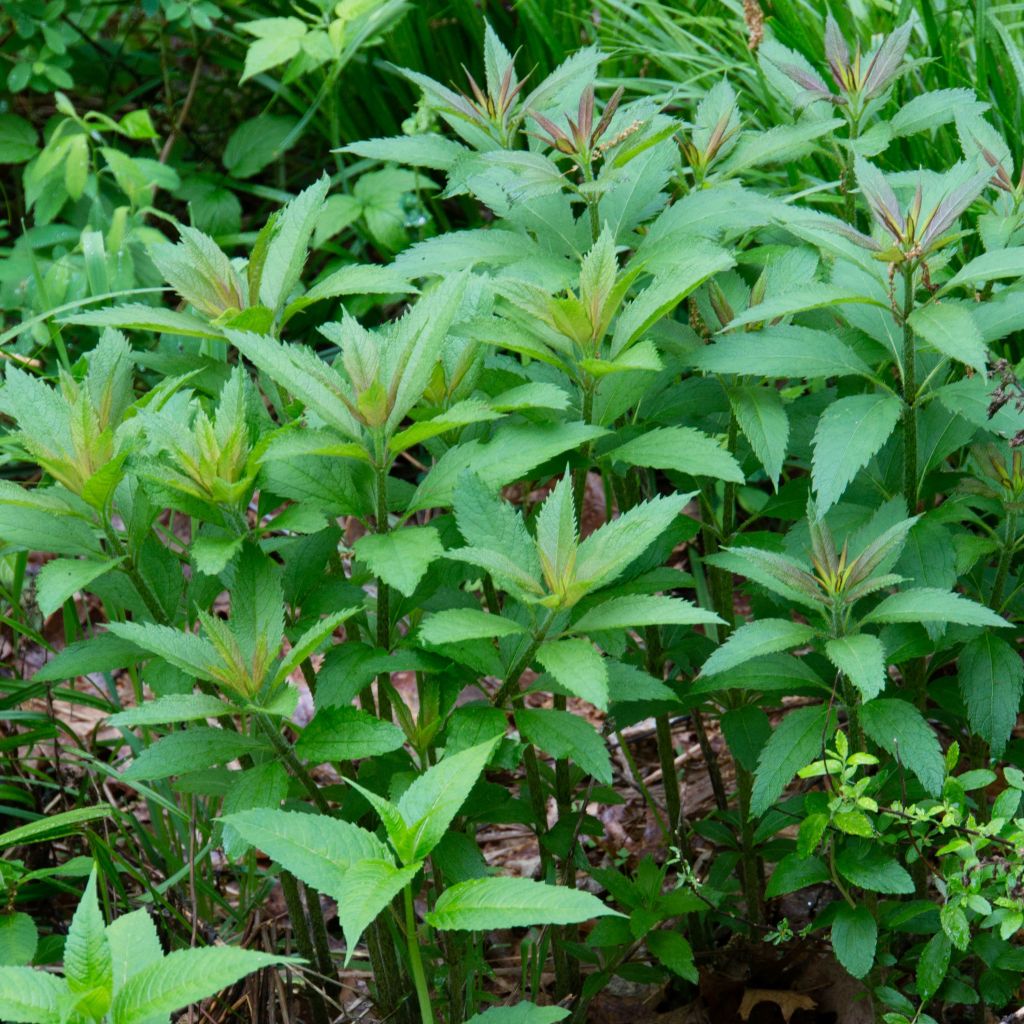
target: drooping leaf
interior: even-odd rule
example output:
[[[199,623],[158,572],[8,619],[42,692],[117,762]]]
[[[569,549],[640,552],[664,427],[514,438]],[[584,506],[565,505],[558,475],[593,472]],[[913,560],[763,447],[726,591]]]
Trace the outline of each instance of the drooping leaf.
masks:
[[[607,670],[601,655],[588,640],[580,638],[570,638],[542,644],[537,650],[535,657],[563,688],[603,710],[607,709],[608,697]]]
[[[373,573],[407,596],[412,595],[432,562],[445,553],[437,531],[432,526],[412,527],[407,526],[387,533],[367,534],[355,542],[354,550],[358,558],[369,566]]]
[[[941,791],[945,772],[943,755],[935,732],[915,706],[903,700],[891,698],[876,698],[861,707],[861,723],[866,734],[883,749],[898,759],[903,766],[910,769],[929,793],[937,797]]]
[[[825,704],[790,710],[775,729],[765,746],[758,763],[751,800],[751,815],[762,815],[781,795],[785,787],[798,771],[818,758],[835,729],[835,716]]]
[[[871,634],[858,634],[829,640],[826,644],[826,652],[830,660],[853,684],[859,692],[863,701],[870,701],[884,690],[887,679],[884,648],[880,640]]]
[[[708,476],[738,483],[744,482],[743,473],[734,457],[717,442],[699,431],[686,427],[665,427],[650,430],[610,452],[609,457],[631,465],[670,470],[696,476]]]
[[[822,514],[838,501],[856,475],[884,445],[901,415],[901,401],[892,394],[878,394],[843,397],[829,405],[821,417],[815,430],[812,478],[818,501],[818,513]]]
[[[569,758],[598,781],[607,784],[612,780],[611,763],[606,745],[600,735],[589,722],[573,713],[556,709],[538,709],[522,708],[515,713],[516,726],[525,739],[553,758]]]
[[[967,708],[971,729],[988,743],[993,755],[998,756],[1003,752],[1016,722],[1024,685],[1024,665],[1018,652],[1006,641],[988,632],[984,632],[965,646],[959,657],[959,676],[960,686]]]
[[[844,904],[839,910],[833,920],[831,935],[832,945],[838,960],[847,971],[856,978],[862,978],[867,975],[874,963],[878,929],[877,924],[870,910],[864,905],[854,907]]]
[[[225,764],[242,755],[261,749],[265,744],[261,739],[236,732],[205,726],[196,726],[164,737],[143,750],[121,776],[126,781],[143,780],[152,781],[209,767],[214,764]]]
[[[942,302],[934,302],[921,306],[912,313],[909,320],[914,332],[940,353],[984,373],[987,357],[987,349],[979,329],[968,308],[948,299]]]
[[[778,391],[773,387],[761,387],[745,385],[738,385],[729,389],[729,399],[738,424],[776,490],[788,448],[789,434],[789,423],[787,414]]]

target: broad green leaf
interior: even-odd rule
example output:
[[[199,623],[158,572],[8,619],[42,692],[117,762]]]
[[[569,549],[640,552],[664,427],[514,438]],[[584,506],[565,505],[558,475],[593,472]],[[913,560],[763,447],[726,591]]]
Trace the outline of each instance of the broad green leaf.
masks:
[[[407,526],[387,533],[367,534],[355,542],[354,549],[356,556],[368,565],[373,573],[406,596],[412,595],[432,562],[445,553],[436,529],[428,526],[416,527]]]
[[[915,310],[908,320],[915,333],[940,353],[965,364],[981,372],[985,370],[988,351],[981,334],[968,308],[951,300],[940,302],[934,301]]]
[[[400,431],[392,437],[389,447],[392,454],[397,454],[436,436],[453,431],[470,424],[501,419],[500,413],[489,406],[486,402],[475,399],[467,399],[454,405],[431,419],[422,420]]]
[[[603,710],[607,710],[608,698],[608,679],[603,657],[587,639],[571,638],[542,644],[537,650],[536,658],[562,688]]]
[[[582,541],[578,549],[575,576],[575,583],[591,591],[610,584],[647,550],[674,521],[693,494],[675,494],[670,496],[659,496],[635,506],[599,528]]]
[[[496,489],[529,474],[532,469],[565,452],[575,450],[606,433],[601,427],[578,422],[563,424],[512,424],[499,428],[489,443],[467,442],[452,448],[440,458],[419,486],[406,510],[407,514],[422,510],[451,505],[457,481],[467,471],[478,476],[484,486]]]
[[[951,942],[945,932],[940,930],[929,939],[917,960],[916,977],[916,990],[925,1005],[936,993],[947,975],[951,956]]]
[[[607,457],[632,465],[674,471],[695,476],[708,476],[738,483],[745,482],[742,470],[732,455],[718,442],[697,430],[686,427],[653,428],[609,452]]]
[[[959,624],[997,628],[1010,626],[1008,622],[993,611],[957,593],[934,588],[914,588],[893,593],[885,598],[860,621],[865,622],[896,623],[911,622],[950,622]]]
[[[428,644],[458,643],[469,640],[500,637],[524,633],[525,629],[520,623],[504,617],[487,613],[479,609],[453,608],[443,610],[432,615],[425,619],[419,630],[419,639]]]
[[[327,762],[349,761],[383,754],[401,748],[405,738],[403,732],[391,722],[379,719],[365,711],[349,706],[320,708],[303,731],[295,747],[296,753],[305,761],[316,764]]]
[[[781,124],[764,131],[745,132],[723,166],[723,170],[732,174],[768,163],[792,161],[806,154],[812,147],[815,140],[829,133],[844,122],[837,119],[824,119],[796,124]]]
[[[994,756],[999,756],[1003,752],[1016,722],[1024,686],[1024,664],[1019,653],[1006,641],[988,632],[984,632],[965,646],[959,657],[959,679],[972,731],[985,740]]]
[[[939,296],[961,284],[968,284],[973,287],[994,280],[1006,278],[1019,279],[1024,276],[1024,247],[1016,246],[984,253],[967,262],[939,291]]]
[[[539,581],[541,570],[535,542],[528,532],[521,513],[511,502],[502,499],[495,489],[485,486],[477,475],[467,472],[459,479],[454,492],[455,517],[460,532],[470,547],[488,549],[507,557],[518,568],[518,572]]]
[[[811,707],[802,707],[788,711],[765,745],[758,763],[751,801],[751,815],[762,815],[779,798],[786,786],[798,771],[820,757],[826,744],[834,732],[836,724],[834,715],[825,704]]]
[[[755,771],[760,754],[772,731],[768,717],[762,709],[751,703],[725,712],[720,719],[720,726],[730,752],[737,762],[746,770],[751,772]]]
[[[284,609],[280,567],[254,544],[247,543],[243,548],[230,579],[231,611],[230,630],[237,641],[247,665],[254,666],[257,680],[261,681],[270,662],[278,653],[284,631]]]
[[[157,624],[121,623],[113,622],[108,625],[109,631],[119,638],[132,642],[142,651],[159,656],[193,678],[208,681],[216,681],[212,671],[221,663],[215,649],[209,640],[192,633]]]
[[[944,760],[936,733],[915,706],[903,700],[892,698],[878,698],[863,705],[861,709],[861,724],[868,737],[914,773],[927,791],[936,798],[941,792],[945,775]]]
[[[23,966],[31,963],[35,955],[38,942],[38,934],[35,924],[29,915],[19,912],[0,913],[0,966]]]
[[[567,470],[544,502],[535,520],[536,542],[542,568],[550,589],[557,593],[565,589],[572,579],[575,566],[578,544],[578,535],[571,478]]]
[[[152,781],[207,768],[215,764],[225,764],[243,755],[264,748],[263,740],[227,730],[204,726],[196,726],[164,737],[142,751],[122,774],[124,781],[146,780]]]
[[[307,248],[330,185],[329,177],[325,174],[298,195],[281,210],[275,219],[259,282],[259,302],[267,308],[276,311],[282,306],[298,283],[307,255]],[[250,302],[255,302],[255,296],[250,296]]]
[[[871,912],[864,904],[854,908],[845,903],[839,910],[833,920],[831,935],[832,946],[839,962],[850,974],[857,978],[863,978],[868,974],[874,963],[877,940],[877,925]]]
[[[66,982],[52,974],[25,966],[0,966],[0,1019],[11,1024],[59,1024],[62,1019],[61,1008],[65,1003],[68,990]]]
[[[117,995],[111,1009],[111,1024],[149,1024],[155,1017],[167,1015],[217,993],[254,971],[275,965],[296,962],[290,958],[225,946],[197,949],[187,949],[174,952],[134,974]]]
[[[610,784],[612,777],[611,763],[606,744],[595,728],[586,720],[568,711],[553,709],[535,709],[523,708],[515,712],[515,724],[523,738],[553,758],[569,758],[600,783]]]
[[[701,676],[708,676],[727,671],[745,662],[763,655],[775,653],[808,643],[815,635],[816,631],[809,626],[783,619],[763,619],[743,624],[734,631],[721,646],[716,649],[702,666]]]
[[[251,845],[261,850],[296,876],[316,889],[337,899],[347,870],[357,863],[368,860],[386,860],[388,855],[384,846],[373,834],[355,825],[337,818],[271,808],[259,808],[227,815],[220,820],[232,827]]]
[[[422,862],[416,862],[400,869],[386,860],[373,859],[360,861],[349,866],[335,895],[338,905],[338,916],[346,942],[345,966],[350,963],[362,933],[406,886],[410,885],[422,866]]]
[[[92,807],[80,808],[48,816],[6,832],[0,835],[0,850],[10,847],[39,842],[49,842],[77,832],[80,826],[115,814],[117,809],[106,803]]]
[[[76,593],[87,588],[89,584],[118,565],[123,559],[100,562],[89,560],[58,558],[45,563],[36,577],[36,590],[39,607],[44,616],[50,616]]]
[[[160,697],[114,715],[107,720],[109,725],[122,728],[143,725],[166,725],[236,714],[238,710],[215,696],[199,693],[187,693]]]
[[[150,331],[161,334],[169,334],[223,341],[223,333],[219,328],[196,316],[182,311],[145,305],[141,303],[133,303],[99,310],[82,312],[65,317],[60,322],[84,326],[107,327]]]
[[[789,441],[789,420],[779,392],[773,387],[761,387],[746,385],[737,385],[729,389],[730,403],[739,426],[776,490],[786,455]]]
[[[113,988],[115,996],[132,976],[144,968],[162,959],[164,954],[157,930],[147,909],[140,909],[117,918],[105,931],[110,945],[113,968]]]
[[[822,514],[838,501],[857,474],[885,444],[901,415],[902,404],[895,395],[878,393],[840,398],[827,407],[818,422],[813,441],[812,478],[818,501],[818,515]]]
[[[524,878],[493,877],[472,880],[451,886],[442,893],[433,910],[426,915],[427,923],[440,930],[460,930],[481,931],[538,925],[552,925],[580,923],[601,916],[621,916],[591,894],[564,886],[554,886]]]
[[[94,867],[70,925],[64,949],[64,969],[67,983],[83,1011],[95,1017],[101,1017],[109,1007],[113,988],[113,969],[111,951],[97,897],[97,875]]]
[[[521,1002],[513,1006],[503,1007],[493,1007],[471,1017],[465,1024],[555,1024],[569,1016],[569,1010],[558,1006],[546,1006],[542,1007],[530,1002]]]
[[[608,598],[587,611],[570,627],[572,632],[589,633],[594,631],[612,629],[635,628],[651,625],[671,625],[721,624],[722,620],[718,616],[682,599],[656,595],[629,595]]]
[[[283,659],[274,677],[275,684],[279,684],[288,678],[304,661],[318,650],[344,621],[359,611],[358,607],[351,607],[334,613],[314,624],[295,641],[288,653]]]
[[[489,741],[445,757],[419,777],[405,790],[397,804],[397,810],[407,827],[398,844],[391,838],[403,863],[409,864],[423,860],[442,838],[483,771],[495,747],[495,740]]]
[[[0,117],[0,164],[12,164],[23,163],[33,158],[38,151],[37,132],[30,122],[13,113],[2,113]]]
[[[770,322],[783,316],[846,304],[882,306],[880,301],[835,285],[818,283],[806,283],[799,288],[753,306],[735,317],[726,327],[730,332],[751,323]]]
[[[433,133],[361,140],[343,147],[343,151],[371,159],[395,163],[411,167],[422,167],[435,170],[448,170],[459,157],[467,153],[466,148],[455,141]]]
[[[699,978],[691,945],[681,933],[676,931],[660,929],[650,932],[645,939],[647,947],[659,962],[675,974],[694,984],[698,984]]]
[[[914,883],[908,871],[892,856],[873,842],[852,840],[844,844],[836,855],[836,867],[844,878],[859,888],[878,893],[908,895],[914,893]]]
[[[956,89],[950,88],[925,92],[912,98],[901,106],[891,119],[890,124],[893,134],[898,137],[908,136],[922,132],[930,132],[935,128],[962,116],[968,117],[984,109],[973,90],[964,88]]]
[[[848,375],[871,376],[871,370],[841,339],[832,333],[801,326],[780,324],[755,332],[743,332],[719,337],[717,341],[698,350],[692,357],[695,367],[709,372],[775,378],[813,379]]]
[[[62,681],[97,672],[103,672],[122,668],[140,659],[139,647],[132,641],[120,638],[112,633],[98,633],[92,637],[70,644],[61,650],[35,673],[32,680],[42,682]]]
[[[642,337],[655,323],[677,306],[679,302],[715,274],[734,266],[735,259],[724,250],[714,250],[704,247],[696,252],[680,251],[671,271],[658,277],[623,309],[616,324],[610,350],[613,358]]]
[[[802,857],[797,853],[790,853],[781,859],[772,872],[765,891],[765,896],[773,898],[795,892],[807,887],[831,882],[831,875],[827,865],[820,859],[814,856]]]
[[[878,696],[884,690],[887,679],[884,647],[878,638],[869,634],[859,634],[829,640],[826,644],[826,653],[831,661],[850,681],[857,688],[863,701],[867,702]]]

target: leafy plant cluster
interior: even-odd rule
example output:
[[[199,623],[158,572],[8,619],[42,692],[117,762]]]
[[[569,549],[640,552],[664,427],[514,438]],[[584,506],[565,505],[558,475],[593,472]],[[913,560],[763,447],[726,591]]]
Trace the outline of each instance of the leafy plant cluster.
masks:
[[[288,968],[315,1024],[335,1019],[352,958],[368,963],[380,1019],[429,1023],[583,1021],[616,975],[695,999],[701,975],[742,949],[828,950],[879,1019],[905,1024],[1012,1010],[1023,978],[1024,750],[1014,733],[1024,687],[1020,649],[1024,394],[1018,375],[1024,268],[1019,157],[989,85],[927,88],[932,27],[918,14],[873,36],[822,17],[819,47],[791,45],[792,11],[735,23],[743,61],[690,98],[605,80],[610,67],[597,45],[581,47],[543,76],[485,26],[479,67],[460,87],[411,67],[400,72],[420,97],[401,133],[352,141],[327,133],[340,176],[315,175],[253,233],[219,232],[198,213],[157,231],[153,189],[168,162],[124,155],[121,145],[158,134],[141,110],[116,118],[57,100],[60,119],[23,177],[35,223],[15,245],[28,258],[70,200],[92,225],[45,273],[67,285],[57,297],[40,284],[8,354],[0,400],[10,478],[0,481],[7,623],[18,643],[57,649],[2,705],[19,730],[4,750],[54,754],[53,775],[33,759],[35,785],[66,790],[66,770],[80,782],[75,807],[0,834],[0,847],[31,851],[84,831],[112,904],[152,903],[175,944],[196,945],[201,920],[237,939],[279,884],[298,959],[219,946],[167,953],[145,908],[104,921],[90,861],[0,860],[11,898],[0,932],[0,1018],[22,1021],[155,1021],[256,969]],[[282,90],[321,76],[332,104],[362,45],[357,18],[399,17],[392,4],[339,5],[323,13],[252,20],[241,77],[280,73]],[[601,811],[622,801],[624,780],[661,838],[654,854],[607,856]],[[66,700],[82,676],[96,681],[107,733],[87,745],[27,702]],[[525,827],[536,839],[536,877],[517,877],[487,861],[477,835],[493,824]],[[15,906],[90,877],[62,950]],[[612,35],[674,22],[654,4],[609,3]],[[386,186],[436,226],[416,241],[374,202]],[[494,951],[513,942],[519,956],[516,995],[497,1006]],[[630,726],[649,723],[661,779],[644,781]],[[367,237],[324,261],[323,247],[349,215]],[[789,896],[819,892],[807,921],[790,921]],[[681,729],[695,735],[701,762],[680,758]],[[691,805],[697,777],[710,781],[711,807]],[[340,935],[331,936],[319,894],[335,903]],[[133,793],[137,814],[110,804],[113,790]],[[138,261],[110,260],[130,233]],[[64,960],[63,978],[27,967]]]

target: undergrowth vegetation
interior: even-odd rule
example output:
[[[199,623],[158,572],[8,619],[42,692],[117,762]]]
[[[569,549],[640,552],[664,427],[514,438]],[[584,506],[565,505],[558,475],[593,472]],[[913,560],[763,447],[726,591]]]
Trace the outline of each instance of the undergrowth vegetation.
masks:
[[[827,8],[816,2],[665,4],[644,0],[502,5],[356,0],[298,6],[152,0],[139,5],[13,2],[0,14],[0,180],[3,184],[0,589],[4,663],[0,740],[0,1020],[47,1024],[154,1024],[193,1004],[185,1019],[521,1024],[630,1018],[863,1022],[995,1021],[1017,1009],[1024,972],[1024,743],[1021,739],[1024,498],[1022,52],[1016,4]]]

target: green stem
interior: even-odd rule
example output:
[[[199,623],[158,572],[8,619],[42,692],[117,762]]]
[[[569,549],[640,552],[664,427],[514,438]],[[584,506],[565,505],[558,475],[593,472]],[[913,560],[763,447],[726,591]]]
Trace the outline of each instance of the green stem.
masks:
[[[379,648],[386,651],[390,650],[390,589],[383,579],[377,577],[376,643]],[[375,533],[384,534],[389,532],[387,501],[387,464],[382,460],[377,469],[376,482]],[[378,678],[378,687],[377,700],[379,718],[388,720],[392,720],[392,708],[387,692],[390,686],[390,674],[382,673]]]
[[[405,909],[407,946],[415,989],[417,994],[422,1024],[434,1024],[434,1016],[418,940],[415,913],[411,886],[406,886],[403,892]]]
[[[852,118],[850,122],[849,141],[851,145],[847,151],[846,159],[843,171],[844,209],[844,218],[851,226],[856,227],[856,201],[854,191],[854,171],[855,155],[852,146],[859,134],[859,126],[857,118]]]
[[[1011,512],[1007,516],[1004,539],[991,594],[988,602],[990,607],[998,612],[1000,608],[1014,548],[1016,529],[1016,514]]]
[[[554,612],[549,612],[524,654],[513,663],[503,683],[492,699],[492,705],[502,707],[509,699],[516,688],[523,672],[529,665],[541,644],[544,640],[554,618]]]
[[[315,965],[320,968],[319,961],[315,953],[310,924],[306,916],[299,891],[297,880],[290,872],[283,870],[280,876],[281,885],[292,926],[292,931],[301,956],[311,965]],[[328,1024],[330,1016],[323,996],[314,989],[310,989],[309,998],[314,1024]]]
[[[914,514],[917,506],[918,492],[917,467],[917,429],[915,404],[916,398],[916,361],[914,335],[909,319],[914,309],[914,267],[908,262],[903,272],[905,294],[902,314],[903,346],[901,378],[901,389],[904,405],[902,414],[904,447],[903,474],[904,492],[910,514]]]
[[[266,715],[258,714],[254,716],[256,722],[293,776],[304,788],[319,812],[326,815],[330,814],[330,807],[315,781],[296,756],[290,746]]]

